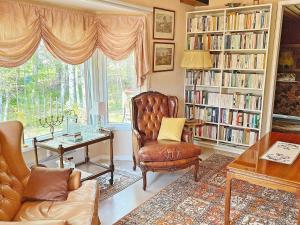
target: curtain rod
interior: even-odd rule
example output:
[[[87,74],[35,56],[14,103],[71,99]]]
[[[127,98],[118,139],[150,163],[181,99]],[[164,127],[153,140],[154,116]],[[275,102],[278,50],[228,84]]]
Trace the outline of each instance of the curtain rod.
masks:
[[[153,11],[154,10],[150,7],[147,7],[134,4],[130,3],[127,3],[123,1],[117,0],[89,0],[87,1],[100,2],[105,3],[112,6],[119,7],[124,9],[125,8],[132,11],[146,12],[148,13]]]

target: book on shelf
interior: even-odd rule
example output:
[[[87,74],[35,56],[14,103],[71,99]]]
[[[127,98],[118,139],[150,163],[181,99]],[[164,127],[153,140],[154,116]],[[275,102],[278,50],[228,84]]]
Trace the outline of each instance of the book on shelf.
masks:
[[[234,72],[224,72],[224,74],[222,84],[223,87],[229,87],[246,88],[261,89],[263,88],[264,76],[261,74],[249,74]]]
[[[231,108],[245,110],[261,110],[262,102],[262,97],[258,95],[250,94],[243,94],[235,92],[236,93],[230,94],[221,94],[220,101],[220,107],[223,108]]]
[[[212,66],[214,68],[220,68],[222,60],[222,55],[220,54],[211,54]]]
[[[186,116],[187,120],[194,119],[193,110],[193,106],[191,105],[185,105],[185,118]]]
[[[268,10],[257,10],[253,12],[229,12],[227,16],[226,17],[226,26],[227,30],[235,30],[256,29],[264,29],[269,27],[270,15],[270,11]]]
[[[267,37],[268,37],[267,33],[258,33],[248,32],[246,33],[236,34],[226,35],[225,38],[225,49],[265,49],[267,45]]]
[[[185,90],[185,103],[193,104],[194,102],[194,91],[192,90]]]
[[[203,107],[195,106],[195,118],[198,119],[208,122],[212,122],[216,123],[218,122],[218,118],[219,108],[207,107]]]
[[[202,90],[195,90],[197,91],[191,90],[186,90],[186,95],[185,102],[187,103],[191,103],[207,105],[218,105],[219,103],[219,93],[215,92],[210,92]]]
[[[190,17],[188,20],[188,32],[194,32],[213,31],[220,31],[224,30],[224,16],[220,15],[221,16],[202,15],[204,16],[200,16]]]
[[[258,129],[260,125],[260,116],[259,114],[244,112],[236,110],[226,109],[221,109],[220,121],[222,124],[226,124],[231,125]]]
[[[234,144],[238,144],[251,145],[255,143],[258,139],[258,132],[256,131],[252,131],[248,129],[238,129],[230,127],[220,126],[219,137],[220,140],[222,141],[229,142]]]
[[[200,137],[212,139],[216,140],[217,138],[217,131],[218,129],[216,125],[204,124],[206,125],[198,126],[195,128],[195,135],[196,137]]]
[[[188,50],[221,50],[222,48],[223,40],[223,36],[221,35],[215,35],[205,34],[201,35],[196,34],[193,36],[189,36],[187,42],[188,46],[187,47]]]
[[[195,72],[191,71],[187,71],[186,73],[186,77],[185,84],[188,85],[194,85],[194,82],[196,85],[213,86],[220,86],[221,82],[221,74],[220,72],[212,71],[197,71]]]
[[[232,69],[264,69],[265,61],[265,54],[225,54],[225,68]]]

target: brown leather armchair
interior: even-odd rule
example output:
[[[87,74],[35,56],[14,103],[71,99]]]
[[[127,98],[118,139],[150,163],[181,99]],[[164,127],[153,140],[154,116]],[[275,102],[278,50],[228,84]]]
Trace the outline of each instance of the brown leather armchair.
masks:
[[[133,160],[134,164],[133,169],[136,170],[136,164],[141,168],[143,177],[143,189],[146,190],[147,183],[146,176],[147,171],[173,171],[179,169],[183,169],[194,165],[195,169],[194,177],[196,181],[199,165],[199,155],[202,153],[198,146],[192,144],[192,133],[189,131],[183,131],[182,138],[182,142],[167,141],[157,141],[157,139],[161,123],[163,117],[177,117],[178,105],[178,99],[174,96],[167,96],[158,92],[149,91],[140,94],[132,98],[132,119],[133,127],[132,131],[133,143]]]
[[[29,224],[54,225],[80,225],[84,224],[91,225],[99,225],[98,213],[99,191],[96,180],[85,181],[81,185],[80,178],[80,172],[73,172],[70,177],[68,184],[69,193],[66,201],[22,201],[22,195],[28,181],[30,175],[30,171],[26,165],[22,156],[21,149],[21,139],[23,131],[22,123],[15,121],[6,122],[0,123],[0,211],[0,224],[23,225]]]

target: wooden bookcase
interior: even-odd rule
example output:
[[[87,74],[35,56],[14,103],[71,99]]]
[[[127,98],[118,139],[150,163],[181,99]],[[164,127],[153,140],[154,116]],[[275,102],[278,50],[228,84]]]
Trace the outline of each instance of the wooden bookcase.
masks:
[[[204,126],[195,129],[195,141],[201,145],[208,145],[218,149],[226,150],[240,152],[260,138],[261,132],[261,124],[266,73],[266,68],[268,57],[269,40],[272,6],[271,4],[258,5],[188,12],[186,16],[186,50],[192,50],[196,49],[209,50],[212,55],[213,61],[213,68],[205,71],[205,75],[201,74],[200,71],[186,70],[185,75],[184,93],[185,105],[185,114],[187,118],[192,117],[206,121]],[[193,92],[196,73],[202,78],[197,80],[196,93]],[[196,115],[189,115],[194,111]]]

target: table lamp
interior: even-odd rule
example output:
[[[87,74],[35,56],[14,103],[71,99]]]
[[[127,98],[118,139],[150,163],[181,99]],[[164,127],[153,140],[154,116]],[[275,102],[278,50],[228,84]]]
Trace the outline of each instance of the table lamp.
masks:
[[[192,70],[193,76],[197,73],[196,72],[200,70],[203,73],[205,69],[208,69],[212,67],[212,64],[211,55],[209,51],[201,50],[186,50],[188,51],[184,51],[183,57],[181,63],[181,67]],[[193,85],[194,85],[194,96],[197,90],[196,89],[197,81],[199,77],[199,73],[196,74],[198,75],[194,77]],[[195,118],[195,96],[194,97],[193,108],[193,118]]]
[[[293,68],[293,66],[295,62],[294,63],[293,52],[290,50],[286,50],[288,51],[282,51],[280,54],[279,60],[279,64],[283,69],[282,73],[283,71],[284,73],[286,69],[290,69],[292,66]]]

